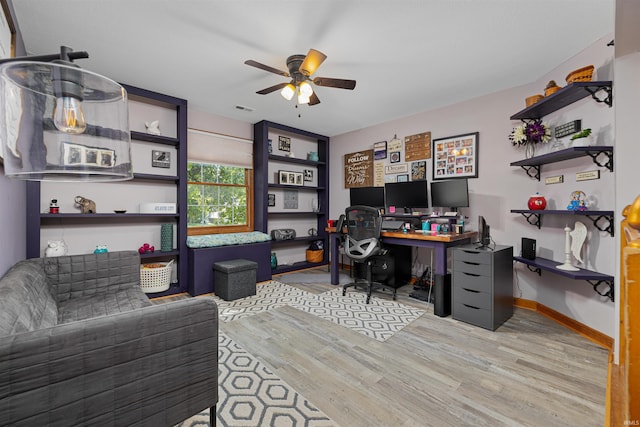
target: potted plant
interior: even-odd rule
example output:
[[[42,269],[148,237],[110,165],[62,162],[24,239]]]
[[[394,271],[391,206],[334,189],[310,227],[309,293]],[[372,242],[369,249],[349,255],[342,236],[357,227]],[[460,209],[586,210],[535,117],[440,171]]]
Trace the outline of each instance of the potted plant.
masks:
[[[591,138],[592,131],[590,128],[586,128],[576,133],[570,138],[573,146],[587,146],[592,145],[592,136]]]

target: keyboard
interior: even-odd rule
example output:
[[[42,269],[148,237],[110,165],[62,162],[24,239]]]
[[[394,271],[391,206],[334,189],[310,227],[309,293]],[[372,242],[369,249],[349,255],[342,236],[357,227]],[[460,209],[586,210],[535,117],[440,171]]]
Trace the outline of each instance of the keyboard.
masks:
[[[405,221],[399,220],[394,220],[385,219],[382,223],[381,229],[383,230],[394,231],[401,229]]]

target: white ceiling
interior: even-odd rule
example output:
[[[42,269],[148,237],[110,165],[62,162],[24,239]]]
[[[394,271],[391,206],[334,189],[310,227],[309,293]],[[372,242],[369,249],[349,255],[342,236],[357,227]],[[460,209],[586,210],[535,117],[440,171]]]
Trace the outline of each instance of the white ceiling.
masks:
[[[78,65],[124,83],[187,99],[190,107],[251,123],[264,119],[332,136],[534,81],[603,36],[614,32],[614,0],[219,0],[13,0],[18,22],[29,55],[56,53],[61,45],[89,52],[90,58],[76,61]],[[329,56],[314,76],[354,79],[358,81],[354,91],[316,86],[321,105],[295,107],[295,100],[287,101],[276,92],[260,96],[254,92],[288,79],[243,64],[248,58],[286,71],[285,59],[291,54],[306,54],[311,47]],[[237,110],[237,105],[253,108],[253,112]]]

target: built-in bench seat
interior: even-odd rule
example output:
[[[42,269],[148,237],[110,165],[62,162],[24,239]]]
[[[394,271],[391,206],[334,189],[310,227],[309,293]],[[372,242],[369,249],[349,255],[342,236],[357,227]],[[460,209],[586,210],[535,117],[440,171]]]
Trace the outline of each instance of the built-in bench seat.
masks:
[[[258,282],[271,280],[270,253],[270,236],[265,233],[254,231],[250,232],[215,234],[195,236],[188,236],[187,243],[189,254],[189,270],[188,293],[193,296],[215,292],[215,285],[213,265],[215,262],[226,261],[233,259],[247,259],[257,263],[256,279]]]

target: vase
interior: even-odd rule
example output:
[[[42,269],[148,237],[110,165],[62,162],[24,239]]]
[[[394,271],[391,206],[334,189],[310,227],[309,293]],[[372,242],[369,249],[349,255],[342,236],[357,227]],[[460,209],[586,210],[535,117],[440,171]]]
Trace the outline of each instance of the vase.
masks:
[[[275,252],[271,252],[270,263],[271,269],[276,269],[278,265],[278,263],[277,256]]]
[[[535,153],[535,144],[531,143],[526,143],[525,146],[525,157],[528,159],[534,157]]]

